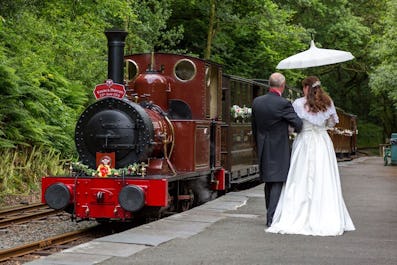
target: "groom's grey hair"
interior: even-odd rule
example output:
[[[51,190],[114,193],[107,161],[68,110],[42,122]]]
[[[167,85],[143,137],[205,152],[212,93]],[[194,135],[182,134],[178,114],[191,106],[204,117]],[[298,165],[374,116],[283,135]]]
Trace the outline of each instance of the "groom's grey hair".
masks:
[[[271,74],[271,76],[269,78],[269,86],[272,87],[278,88],[285,84],[285,76],[280,73],[276,73],[278,72]]]

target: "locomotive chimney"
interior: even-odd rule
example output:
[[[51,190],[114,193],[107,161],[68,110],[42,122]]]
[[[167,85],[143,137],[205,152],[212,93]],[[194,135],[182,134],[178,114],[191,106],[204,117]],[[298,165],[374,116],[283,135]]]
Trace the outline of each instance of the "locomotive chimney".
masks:
[[[124,72],[124,55],[125,39],[128,33],[121,30],[114,29],[105,31],[105,34],[108,40],[108,79],[112,79],[114,83],[124,84],[124,77],[123,79]]]

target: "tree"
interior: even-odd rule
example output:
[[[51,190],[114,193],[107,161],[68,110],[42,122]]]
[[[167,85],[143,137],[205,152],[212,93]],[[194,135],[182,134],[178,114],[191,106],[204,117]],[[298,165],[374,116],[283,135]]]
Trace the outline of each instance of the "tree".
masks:
[[[397,17],[397,1],[386,1],[387,12],[381,18],[379,22],[379,28],[383,29],[378,35],[374,37],[371,47],[371,57],[375,63],[374,64],[370,71],[370,83],[371,90],[377,97],[381,99],[381,104],[377,104],[378,108],[372,110],[372,114],[381,117],[383,125],[385,137],[390,137],[391,133],[397,131],[397,58],[397,35],[396,31]]]
[[[312,33],[317,46],[351,51],[356,59],[345,63],[321,67],[310,68],[302,72],[306,75],[318,75],[333,98],[336,105],[351,113],[357,114],[359,122],[377,124],[384,128],[385,133],[389,134],[391,128],[396,129],[395,122],[395,114],[391,113],[387,107],[394,103],[390,101],[393,93],[377,93],[377,89],[372,88],[376,84],[377,88],[386,85],[375,82],[375,74],[382,79],[387,75],[395,76],[392,69],[396,69],[394,64],[381,65],[380,61],[385,61],[386,57],[379,56],[379,47],[377,43],[382,43],[379,39],[384,39],[385,18],[387,17],[389,29],[395,27],[395,20],[395,8],[391,7],[393,1],[384,0],[380,1],[372,0],[368,1],[358,0],[351,1],[341,0],[296,0],[278,0],[277,2],[284,8],[296,11],[292,23],[301,25]],[[374,144],[383,139],[374,139]],[[395,51],[392,57],[389,53],[389,58],[395,58]],[[376,69],[370,66],[375,65],[380,67]],[[385,47],[391,45],[384,42]],[[393,40],[390,36],[385,39]]]
[[[126,25],[126,29],[129,33],[126,42],[126,49],[127,53],[158,52],[185,52],[185,49],[178,49],[177,43],[178,44],[182,37],[183,25],[170,25],[167,22],[172,13],[171,4],[174,0],[165,0],[161,1],[155,0],[144,0],[140,1],[131,1],[130,6],[135,19],[128,19]]]
[[[103,33],[106,28],[125,26],[125,21],[134,21],[130,3],[126,1],[111,1],[99,0],[94,3],[88,2],[60,0],[40,1],[16,0],[18,1],[5,1],[0,14],[3,18],[2,29],[0,33],[0,43],[3,48],[0,66],[0,73],[7,82],[0,85],[0,92],[3,96],[1,103],[6,108],[1,108],[0,117],[0,139],[3,147],[44,145],[62,152],[66,156],[70,156],[74,150],[74,128],[76,121],[86,104],[93,98],[92,91],[96,84],[103,82],[106,78],[107,49],[106,38]]]
[[[209,23],[207,37],[207,42],[206,47],[204,53],[204,59],[210,59],[211,55],[211,49],[213,38],[215,34],[214,25],[216,23],[215,19],[216,15],[216,1],[214,0],[210,0],[210,8]]]
[[[362,59],[368,50],[366,45],[369,41],[370,29],[362,23],[362,18],[355,15],[352,11],[354,8],[352,3],[345,0],[324,0],[320,1],[314,0],[300,0],[296,1],[288,0],[277,0],[283,8],[295,11],[292,19],[293,23],[301,25],[307,29],[310,34],[303,39],[306,43],[306,48],[309,48],[310,38],[314,39],[316,46],[325,48],[345,50],[352,52],[356,59],[350,62],[323,67],[310,68],[304,71],[304,75],[318,75],[334,99],[335,103],[350,112],[362,114],[367,112],[364,110],[358,110],[353,108],[358,105],[356,101],[361,100],[354,96],[358,92],[366,87],[368,91],[370,89],[365,85],[367,78],[365,64],[362,63]]]
[[[184,30],[184,37],[178,45],[179,49],[186,49],[189,53],[215,61],[224,65],[224,72],[237,75],[265,79],[273,72],[278,61],[289,51],[303,47],[300,39],[305,29],[289,23],[291,12],[282,9],[269,0],[221,1],[210,0],[206,1],[188,1],[174,0],[172,4],[173,12],[168,24],[173,26],[178,25],[183,25]]]

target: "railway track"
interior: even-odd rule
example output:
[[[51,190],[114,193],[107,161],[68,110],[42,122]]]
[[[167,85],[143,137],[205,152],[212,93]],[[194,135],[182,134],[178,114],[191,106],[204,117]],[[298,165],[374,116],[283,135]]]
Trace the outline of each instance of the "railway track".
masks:
[[[91,240],[95,238],[123,231],[142,224],[141,222],[137,221],[138,222],[124,223],[105,223],[91,226],[91,227],[82,229],[53,236],[40,240],[13,247],[4,249],[0,249],[0,264],[21,264],[45,256],[47,256],[71,247]],[[35,219],[44,218],[49,215],[53,215],[59,212],[51,209],[45,205],[39,203],[35,204],[0,210],[0,228],[16,224],[26,223]],[[146,220],[144,223],[150,222],[150,220]],[[174,213],[168,213],[168,215],[172,215]]]
[[[89,241],[94,237],[90,237],[94,232],[98,230],[99,225],[97,225],[92,227],[66,233],[41,240],[20,246],[3,250],[0,250],[0,262],[8,261],[19,258],[19,257],[29,255],[33,255],[37,258],[39,256],[45,256],[57,252],[60,248],[63,249],[61,245],[68,244],[74,241],[81,241],[85,236]],[[34,259],[34,257],[29,258],[24,258],[25,261]],[[69,245],[66,247],[70,247]]]
[[[33,204],[16,207],[10,208],[0,210],[0,228],[6,227],[15,224],[19,224],[28,222],[34,219],[42,218],[51,215],[56,214],[60,212],[50,208],[46,205],[41,203],[37,203]]]
[[[21,264],[25,262],[31,261],[40,257],[49,255],[71,247],[91,240],[95,238],[119,232],[129,228],[137,224],[131,223],[126,224],[112,223],[97,224],[97,223],[89,225],[84,228],[70,232],[60,233],[57,235],[52,235],[36,241],[28,241],[24,244],[2,249],[0,247],[0,264]],[[38,203],[29,205],[10,208],[0,210],[0,230],[8,231],[15,233],[21,223],[23,227],[29,226],[31,231],[37,229],[35,220],[39,219],[40,223],[47,222],[54,216],[64,214],[62,211],[56,211],[41,203]],[[49,222],[49,225],[56,226],[55,222]],[[42,230],[38,230],[36,234],[43,234]],[[10,231],[9,227],[13,227]]]

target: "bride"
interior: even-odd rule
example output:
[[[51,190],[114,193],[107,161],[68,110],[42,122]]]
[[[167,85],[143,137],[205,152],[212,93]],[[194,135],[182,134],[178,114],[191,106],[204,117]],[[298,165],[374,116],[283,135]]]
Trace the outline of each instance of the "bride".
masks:
[[[297,234],[321,236],[331,236],[340,235],[347,231],[356,230],[344,202],[337,163],[333,144],[327,132],[327,127],[333,127],[339,120],[332,99],[322,90],[320,81],[317,77],[311,76],[302,81],[304,96],[294,101],[293,106],[298,115],[303,121],[303,129],[297,136],[293,144],[290,167],[287,180],[283,188],[274,216],[271,226],[265,230],[266,232],[288,234]]]

